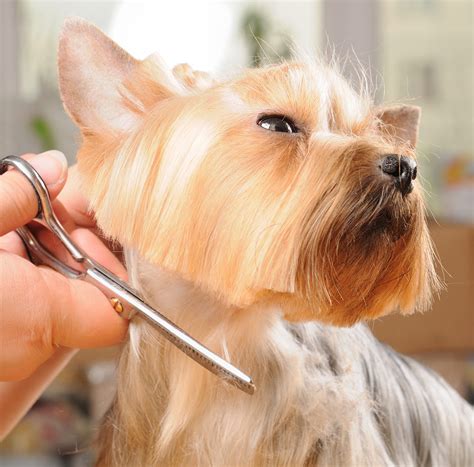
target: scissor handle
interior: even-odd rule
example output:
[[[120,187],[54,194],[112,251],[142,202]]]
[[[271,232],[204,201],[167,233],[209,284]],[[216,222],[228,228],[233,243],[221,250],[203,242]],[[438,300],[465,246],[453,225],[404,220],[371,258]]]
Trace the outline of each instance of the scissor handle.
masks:
[[[76,261],[84,266],[84,272],[73,269],[58,259],[42,246],[27,226],[20,227],[17,231],[25,243],[29,252],[42,262],[66,276],[75,279],[82,279],[93,283],[110,299],[120,297],[122,310],[124,315],[130,317],[130,310],[136,310],[159,331],[162,335],[179,349],[202,366],[247,393],[254,394],[255,386],[250,377],[194,339],[156,310],[147,305],[133,289],[91,258],[72,241],[54,213],[47,187],[40,175],[29,163],[17,156],[8,156],[0,161],[0,175],[6,172],[10,165],[20,171],[31,184],[38,198],[38,212],[36,218],[56,235],[67,250]]]
[[[44,181],[35,169],[26,161],[20,157],[11,155],[0,160],[0,175],[6,172],[9,166],[13,167],[22,173],[32,186],[37,197],[38,203],[38,211],[36,217],[42,220],[46,225],[59,239],[64,246],[75,260],[80,263],[85,261],[87,256],[70,238],[58,220],[53,210],[48,189]]]

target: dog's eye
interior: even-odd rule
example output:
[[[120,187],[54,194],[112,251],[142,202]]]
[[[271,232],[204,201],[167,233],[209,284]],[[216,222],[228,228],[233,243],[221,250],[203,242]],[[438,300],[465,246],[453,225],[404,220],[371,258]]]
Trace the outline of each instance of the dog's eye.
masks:
[[[257,122],[258,125],[267,130],[278,132],[289,133],[297,133],[298,129],[292,120],[284,116],[280,115],[272,115],[270,116],[264,116],[260,118]]]

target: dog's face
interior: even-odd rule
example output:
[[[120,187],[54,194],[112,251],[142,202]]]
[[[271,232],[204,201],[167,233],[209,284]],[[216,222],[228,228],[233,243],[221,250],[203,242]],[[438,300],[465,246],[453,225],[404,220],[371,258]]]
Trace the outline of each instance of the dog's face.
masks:
[[[378,316],[397,308],[407,312],[427,303],[434,277],[430,246],[416,174],[414,150],[418,128],[419,108],[403,106],[375,109],[368,98],[355,93],[340,75],[327,66],[300,62],[247,71],[237,79],[216,83],[206,75],[182,65],[171,72],[154,55],[143,62],[134,60],[94,27],[80,20],[68,21],[62,36],[59,53],[60,86],[65,106],[82,131],[83,144],[77,158],[98,222],[104,232],[128,247],[134,248],[148,261],[175,272],[235,308],[265,301],[279,304],[288,319],[316,319],[337,324],[350,324],[360,319]]]

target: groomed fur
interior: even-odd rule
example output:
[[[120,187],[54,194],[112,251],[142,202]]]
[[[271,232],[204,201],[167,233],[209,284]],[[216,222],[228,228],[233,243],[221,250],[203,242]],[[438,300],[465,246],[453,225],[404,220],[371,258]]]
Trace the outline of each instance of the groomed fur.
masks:
[[[474,415],[472,409],[440,378],[412,360],[401,356],[376,341],[364,325],[344,329],[315,323],[291,324],[283,320],[279,309],[253,309],[233,315],[222,309],[188,283],[140,262],[134,254],[129,254],[128,266],[133,280],[149,301],[212,348],[249,372],[255,379],[258,389],[254,396],[248,396],[220,382],[162,340],[147,324],[137,320],[132,325],[130,339],[120,357],[117,399],[104,420],[100,438],[100,465],[134,466],[169,465],[231,466],[254,465],[283,466],[316,465],[320,467],[351,466],[470,466],[474,457]]]
[[[120,359],[118,394],[101,430],[99,463],[118,466],[185,465],[307,465],[329,466],[422,465],[472,465],[473,411],[441,381],[417,365],[380,346],[362,325],[342,330],[331,325],[346,326],[399,309],[404,312],[427,308],[436,279],[420,190],[415,180],[413,192],[403,195],[389,176],[381,172],[380,161],[388,153],[414,158],[420,111],[412,106],[375,108],[367,95],[356,93],[334,68],[319,62],[298,61],[246,72],[220,83],[183,65],[170,72],[156,56],[137,62],[90,24],[77,20],[66,23],[59,50],[60,87],[66,107],[82,131],[83,141],[78,157],[80,171],[100,228],[126,248],[130,279],[146,300],[209,347],[254,377],[258,390],[254,396],[245,395],[207,372],[166,342],[148,325],[135,318]],[[291,134],[269,131],[256,124],[264,114],[290,117],[300,131]],[[315,322],[295,325],[296,320]]]
[[[394,185],[381,176],[380,159],[384,154],[403,154],[414,158],[413,138],[403,138],[418,132],[419,109],[400,105],[394,110],[374,108],[367,95],[358,95],[335,70],[319,62],[295,62],[245,72],[240,76],[222,83],[197,82],[201,87],[191,88],[181,82],[155,55],[135,64],[90,25],[73,22],[64,32],[59,55],[61,89],[66,106],[81,128],[84,139],[78,155],[78,165],[99,224],[109,236],[137,250],[146,260],[175,272],[230,306],[243,308],[256,303],[277,303],[289,320],[317,320],[345,326],[366,318],[372,318],[398,309],[406,313],[428,307],[435,278],[430,241],[424,218],[423,204],[417,183],[411,196],[403,197]],[[291,135],[264,130],[255,123],[262,114],[286,115],[298,125],[300,132]],[[87,107],[71,89],[95,89]],[[113,93],[105,77],[113,76],[110,86],[115,87],[118,73],[124,79]],[[106,88],[106,95],[95,98],[101,85]],[[81,54],[73,45],[81,40]],[[96,59],[101,53],[107,60]]]

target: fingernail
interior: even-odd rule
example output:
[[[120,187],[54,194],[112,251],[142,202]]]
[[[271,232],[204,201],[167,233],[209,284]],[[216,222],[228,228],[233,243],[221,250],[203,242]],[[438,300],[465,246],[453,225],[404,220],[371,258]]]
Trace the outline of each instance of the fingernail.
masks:
[[[66,177],[67,167],[67,160],[62,152],[55,150],[51,150],[38,155],[30,160],[31,165],[35,168],[48,186],[51,187],[59,183],[63,182]]]

